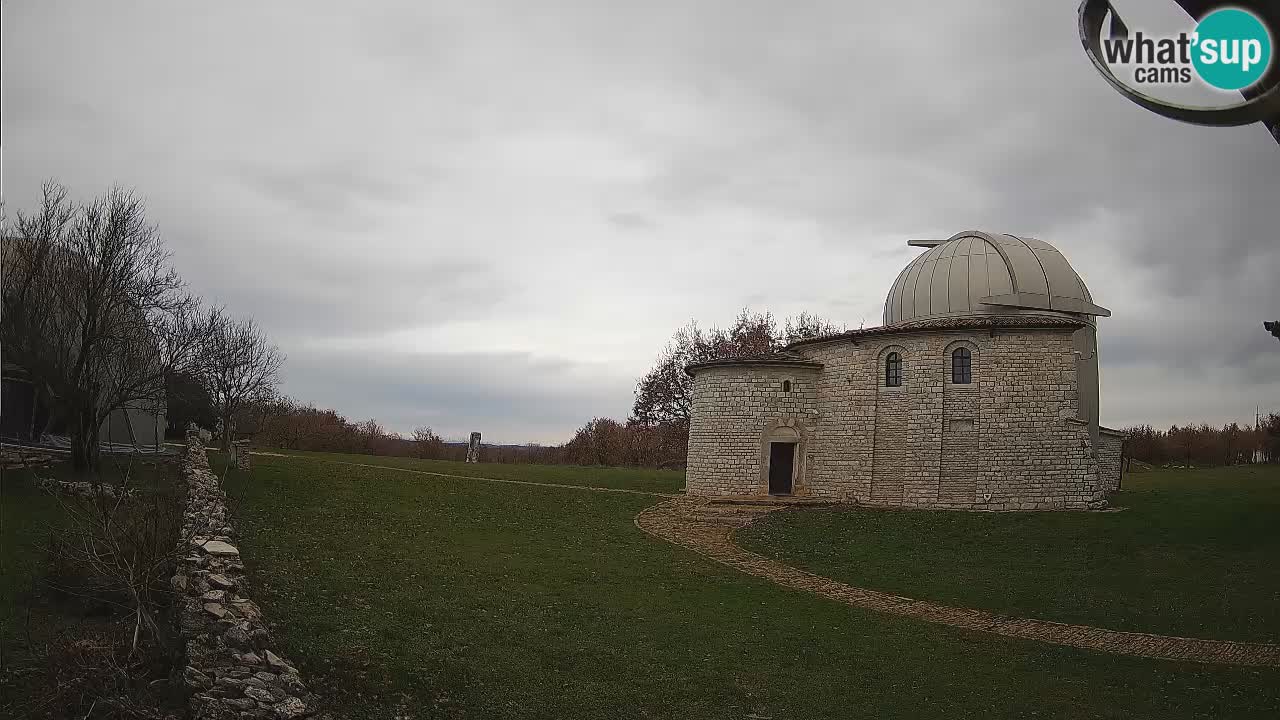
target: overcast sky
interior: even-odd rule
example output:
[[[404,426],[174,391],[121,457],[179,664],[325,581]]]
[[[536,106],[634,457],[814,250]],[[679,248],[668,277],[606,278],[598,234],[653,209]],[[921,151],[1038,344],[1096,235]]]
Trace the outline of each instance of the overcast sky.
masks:
[[[3,5],[3,185],[7,211],[33,207],[42,178],[56,178],[84,198],[118,182],[138,190],[192,289],[235,313],[255,316],[287,354],[286,393],[403,431],[424,423],[453,438],[475,429],[497,442],[560,442],[592,415],[626,417],[635,383],[675,328],[689,320],[726,325],[743,306],[784,316],[807,310],[855,327],[880,324],[883,300],[898,271],[919,252],[904,241],[976,228],[1039,237],[1060,247],[1113,317],[1100,321],[1103,424],[1252,421],[1255,405],[1280,411],[1280,344],[1261,329],[1263,319],[1280,319],[1280,149],[1261,126],[1216,130],[1177,124],[1132,105],[1109,88],[1088,63],[1076,35],[1076,0],[975,2],[506,2],[77,2],[4,0]],[[1118,1],[1131,27],[1170,21],[1168,0]]]

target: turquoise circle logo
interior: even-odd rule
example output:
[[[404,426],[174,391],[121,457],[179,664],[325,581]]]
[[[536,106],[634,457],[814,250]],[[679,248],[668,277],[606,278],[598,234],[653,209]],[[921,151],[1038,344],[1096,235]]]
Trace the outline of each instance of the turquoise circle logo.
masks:
[[[1238,8],[1225,8],[1211,13],[1203,18],[1197,26],[1192,41],[1196,49],[1192,54],[1192,62],[1201,80],[1216,88],[1231,91],[1244,89],[1256,83],[1266,71],[1271,61],[1273,51],[1271,36],[1262,21],[1252,13]]]

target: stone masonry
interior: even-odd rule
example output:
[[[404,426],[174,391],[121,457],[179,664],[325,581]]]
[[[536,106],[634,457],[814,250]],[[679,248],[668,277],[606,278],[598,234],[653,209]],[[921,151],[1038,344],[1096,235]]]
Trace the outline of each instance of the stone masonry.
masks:
[[[1124,433],[1109,429],[1103,428],[1100,433],[1101,446],[1098,455],[1100,477],[1107,492],[1113,492],[1119,489],[1121,479],[1124,443],[1126,439]]]
[[[694,409],[690,430],[687,475],[689,492],[703,495],[767,494],[768,435],[780,425],[793,428],[801,440],[809,435],[809,429],[818,419],[818,372],[814,368],[765,366],[749,369],[730,366],[701,371],[695,380]],[[799,472],[795,492],[801,493],[806,475]],[[805,453],[801,445],[797,466],[803,469]],[[784,382],[790,382],[791,392],[783,392]]]
[[[1089,509],[1103,506],[1118,480],[1121,435],[1104,429],[1095,457],[1088,425],[1078,419],[1077,365],[1072,336],[1078,325],[1037,327],[1027,322],[1024,327],[955,329],[908,328],[840,336],[829,342],[806,343],[788,350],[799,362],[749,362],[704,367],[695,371],[687,482],[688,494],[707,496],[767,494],[767,447],[774,429],[784,424],[796,430],[801,456],[797,461],[793,495],[871,505],[992,510]],[[951,375],[951,352],[962,345],[972,353],[972,384],[954,384]],[[902,360],[902,386],[886,387],[883,366],[889,352],[897,352]]]
[[[183,678],[191,694],[188,716],[194,720],[291,720],[313,714],[317,698],[307,689],[294,665],[271,649],[271,639],[260,608],[248,597],[245,566],[234,543],[235,533],[227,513],[226,497],[215,474],[210,470],[206,453],[198,435],[189,431],[184,470],[189,490],[183,516],[183,556],[171,581],[178,598],[180,631],[185,642],[186,665]]]
[[[251,469],[250,446],[249,440],[245,439],[235,440],[231,442],[231,454],[238,470],[247,472]]]

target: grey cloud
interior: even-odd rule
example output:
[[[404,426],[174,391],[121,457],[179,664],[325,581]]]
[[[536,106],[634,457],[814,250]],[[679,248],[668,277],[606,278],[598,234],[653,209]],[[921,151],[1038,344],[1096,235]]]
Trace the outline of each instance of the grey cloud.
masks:
[[[653,220],[640,213],[630,212],[614,212],[607,215],[607,220],[614,225],[625,230],[636,231],[641,231],[654,228],[656,224]]]
[[[375,223],[387,207],[410,201],[412,184],[401,177],[383,175],[364,160],[356,158],[334,158],[323,164],[314,162],[288,167],[258,166],[244,170],[245,183],[266,198],[282,203],[287,209],[336,222],[345,230],[357,229]]]
[[[852,326],[879,323],[882,296],[914,253],[903,241],[975,228],[1039,236],[1063,249],[1114,317],[1101,320],[1104,420],[1166,422],[1251,416],[1253,402],[1280,403],[1275,373],[1280,348],[1257,324],[1280,316],[1279,151],[1261,128],[1205,129],[1166,121],[1121,99],[1092,71],[1075,35],[1075,3],[803,3],[669,0],[642,4],[567,0],[538,5],[479,1],[464,3],[210,5],[194,20],[164,5],[7,4],[4,28],[5,188],[8,209],[30,205],[40,180],[53,175],[85,194],[119,181],[139,189],[196,291],[258,318],[289,352],[287,392],[400,427],[452,418],[449,432],[500,427],[510,440],[560,438],[593,414],[625,415],[632,383],[675,327],[694,315],[704,325],[726,324],[743,304],[785,315],[810,309]],[[443,344],[411,357],[387,338],[416,333]],[[1156,0],[1130,0],[1124,14],[1137,23]],[[357,342],[363,353],[324,350]]]
[[[236,298],[236,306],[247,308],[278,336],[297,338],[374,336],[396,330],[431,327],[449,322],[484,317],[506,296],[491,268],[475,262],[442,260],[437,262],[410,261],[397,265],[393,258],[345,257],[338,263],[307,261],[292,269],[294,282],[282,285],[278,274],[266,272],[252,274],[235,284],[221,286],[219,296]]]
[[[428,425],[447,438],[462,439],[472,431],[481,431],[487,441],[515,443],[532,442],[555,443],[568,439],[574,430],[595,415],[625,416],[629,411],[632,380],[562,359],[540,358],[524,353],[383,353],[376,355],[355,351],[316,351],[290,360],[287,370],[290,387],[302,398],[340,409],[352,420],[374,417],[390,428],[406,433],[417,425]]]

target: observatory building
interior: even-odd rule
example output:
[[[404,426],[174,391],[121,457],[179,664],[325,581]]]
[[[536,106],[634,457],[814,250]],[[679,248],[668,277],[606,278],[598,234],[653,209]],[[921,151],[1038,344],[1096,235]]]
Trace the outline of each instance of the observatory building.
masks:
[[[795,496],[871,505],[990,510],[1085,509],[1102,507],[1119,482],[1122,434],[1100,426],[1096,319],[1111,313],[1094,303],[1084,283],[1059,250],[1041,240],[968,230],[943,241],[911,241],[910,245],[929,248],[901,271],[885,299],[884,325],[793,343],[780,352],[700,363],[685,368],[694,377],[686,492],[701,496]]]

